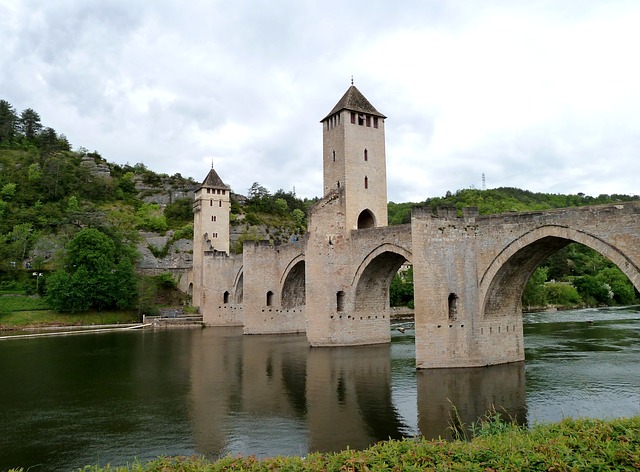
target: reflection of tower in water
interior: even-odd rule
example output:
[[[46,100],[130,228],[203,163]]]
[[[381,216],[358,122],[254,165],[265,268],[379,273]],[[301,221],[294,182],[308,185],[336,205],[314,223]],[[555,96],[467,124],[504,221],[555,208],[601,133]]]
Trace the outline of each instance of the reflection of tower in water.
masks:
[[[380,440],[403,437],[401,431],[406,429],[393,405],[391,395],[391,378],[390,345],[372,345],[368,346],[321,348],[309,351],[307,374],[307,391],[308,417],[310,432],[310,450],[315,451],[334,451],[346,449],[347,445],[353,449],[365,448]]]
[[[480,368],[430,369],[417,372],[417,382],[418,420],[420,432],[426,439],[433,439],[441,436],[451,438],[451,422],[464,426],[468,435],[470,425],[494,409],[507,419],[512,418],[519,424],[526,424],[525,381],[524,362],[520,362]]]
[[[305,336],[290,335],[274,336],[243,336],[238,329],[216,328],[203,330],[202,336],[194,336],[192,371],[191,416],[197,452],[213,458],[228,454],[254,454],[258,456],[281,454],[304,454],[310,451],[337,451],[347,448],[363,448],[381,440],[401,437],[401,432],[406,429],[392,403],[391,386],[390,345],[381,345],[339,348],[309,349]]]

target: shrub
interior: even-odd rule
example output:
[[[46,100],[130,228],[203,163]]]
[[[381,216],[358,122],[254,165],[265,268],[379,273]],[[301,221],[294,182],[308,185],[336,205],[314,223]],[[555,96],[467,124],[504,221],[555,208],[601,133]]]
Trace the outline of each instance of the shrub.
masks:
[[[575,287],[566,283],[550,282],[545,285],[545,293],[548,303],[556,305],[571,306],[578,305],[581,301],[581,297]]]

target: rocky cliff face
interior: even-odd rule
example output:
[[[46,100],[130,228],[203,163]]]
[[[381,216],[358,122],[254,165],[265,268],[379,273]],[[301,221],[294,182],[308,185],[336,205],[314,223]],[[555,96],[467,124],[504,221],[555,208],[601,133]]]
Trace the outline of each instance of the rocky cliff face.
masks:
[[[135,186],[138,191],[138,198],[147,203],[152,203],[157,204],[163,207],[170,203],[182,198],[188,198],[194,200],[195,184],[188,182],[177,185],[169,181],[169,178],[163,180],[160,185],[151,185],[144,182],[140,176],[136,176],[135,181]]]
[[[141,258],[138,264],[138,269],[143,272],[153,274],[175,271],[186,271],[191,269],[193,261],[193,241],[189,239],[182,239],[172,242],[173,231],[169,231],[163,236],[156,233],[144,232],[140,233],[142,239],[138,246]]]

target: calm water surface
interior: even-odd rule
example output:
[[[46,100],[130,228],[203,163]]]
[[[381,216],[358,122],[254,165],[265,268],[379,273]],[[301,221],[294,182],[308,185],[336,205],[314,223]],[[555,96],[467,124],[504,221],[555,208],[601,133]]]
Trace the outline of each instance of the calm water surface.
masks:
[[[490,368],[416,371],[413,331],[409,324],[404,334],[394,329],[390,346],[309,349],[304,336],[242,336],[239,329],[218,328],[90,334],[0,342],[0,470],[18,466],[32,470],[69,470],[89,464],[123,465],[137,458],[147,460],[162,455],[204,455],[213,459],[227,454],[286,455],[364,447],[382,439],[419,435],[430,437],[446,436],[452,404],[465,424],[476,420],[493,404],[525,425],[538,421],[554,421],[569,416],[610,417],[640,415],[640,307],[525,315],[526,362]]]

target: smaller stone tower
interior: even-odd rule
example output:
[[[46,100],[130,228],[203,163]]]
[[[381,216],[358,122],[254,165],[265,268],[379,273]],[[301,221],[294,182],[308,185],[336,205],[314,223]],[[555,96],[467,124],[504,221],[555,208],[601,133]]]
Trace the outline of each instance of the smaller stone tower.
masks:
[[[230,237],[229,229],[230,217],[230,187],[224,183],[212,167],[199,189],[195,191],[194,208],[194,266],[201,266],[201,258],[208,252],[222,252],[229,253]]]
[[[387,226],[387,202],[385,136],[384,127],[386,117],[375,109],[355,86],[351,86],[326,117],[321,120],[323,127],[323,143],[324,197],[335,191],[343,192],[345,203],[345,226],[347,230],[365,228]]]

